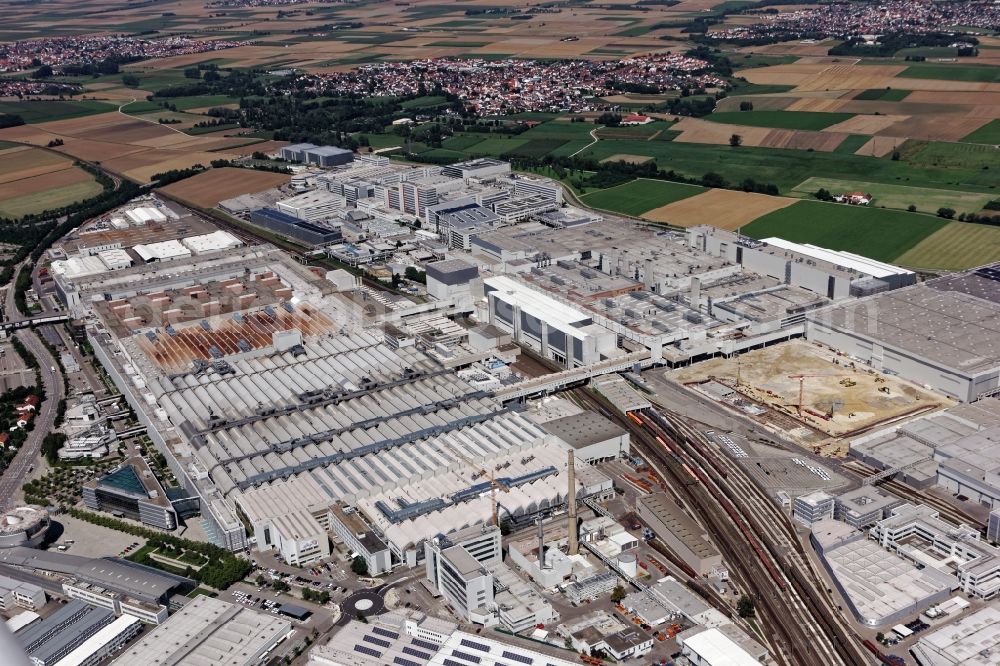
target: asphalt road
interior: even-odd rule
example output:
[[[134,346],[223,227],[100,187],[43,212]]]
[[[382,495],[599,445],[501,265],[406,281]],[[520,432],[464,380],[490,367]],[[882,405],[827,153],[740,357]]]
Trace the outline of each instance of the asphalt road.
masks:
[[[28,473],[28,467],[37,462],[42,441],[46,435],[53,431],[57,405],[64,396],[62,375],[55,360],[33,330],[23,329],[16,334],[26,348],[32,353],[39,362],[46,398],[39,406],[34,421],[34,427],[8,467],[0,479],[0,506],[7,506],[11,504],[14,497]]]

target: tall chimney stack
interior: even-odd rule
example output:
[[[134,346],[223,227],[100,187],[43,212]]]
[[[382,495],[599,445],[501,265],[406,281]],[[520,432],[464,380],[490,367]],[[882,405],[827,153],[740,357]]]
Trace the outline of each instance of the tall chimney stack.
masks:
[[[568,555],[577,555],[579,551],[578,542],[578,534],[575,478],[575,457],[574,452],[571,448],[568,452],[568,496],[567,500],[568,506]]]
[[[538,553],[539,569],[545,569],[546,567],[544,552],[544,537],[543,518],[539,515],[536,520],[537,520]]]

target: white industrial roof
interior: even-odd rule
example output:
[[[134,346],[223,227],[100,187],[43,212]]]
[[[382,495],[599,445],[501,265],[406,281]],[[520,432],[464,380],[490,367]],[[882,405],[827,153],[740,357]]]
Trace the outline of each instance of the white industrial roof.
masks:
[[[41,617],[39,614],[29,610],[26,610],[6,620],[6,626],[13,634],[37,620]]]
[[[142,224],[152,221],[162,222],[166,220],[166,216],[161,212],[155,208],[151,207],[139,207],[125,211],[125,215],[135,223]]]
[[[78,278],[102,273],[108,271],[107,267],[101,259],[97,256],[85,256],[81,257],[71,257],[65,260],[59,260],[52,262],[51,269],[53,273],[64,275],[67,279],[72,280]]]
[[[497,290],[502,300],[511,304],[520,307],[521,311],[549,324],[576,338],[583,339],[587,337],[587,333],[579,328],[580,322],[591,320],[591,316],[506,276],[496,276],[485,279],[485,284]]]
[[[194,254],[202,254],[208,252],[218,251],[233,247],[236,247],[242,244],[240,240],[226,231],[218,230],[208,234],[185,238],[179,241]]]
[[[760,666],[760,662],[741,648],[717,628],[711,628],[684,639],[684,645],[701,657],[701,663],[708,664],[712,666]]]
[[[178,240],[170,240],[161,242],[149,244],[142,244],[134,246],[133,250],[146,262],[157,260],[165,260],[191,256],[191,251],[183,245]]]
[[[761,239],[770,245],[811,257],[863,273],[878,278],[904,274],[912,274],[912,271],[890,264],[878,261],[859,255],[844,251],[831,250],[808,244],[795,243],[776,237]]]
[[[127,614],[123,614],[112,622],[103,627],[60,660],[58,662],[59,666],[80,666],[86,663],[91,663],[89,660],[109,643],[133,625],[141,623],[139,619]]]
[[[97,255],[107,268],[113,270],[132,266],[132,259],[126,250],[120,249],[112,249],[99,252]]]

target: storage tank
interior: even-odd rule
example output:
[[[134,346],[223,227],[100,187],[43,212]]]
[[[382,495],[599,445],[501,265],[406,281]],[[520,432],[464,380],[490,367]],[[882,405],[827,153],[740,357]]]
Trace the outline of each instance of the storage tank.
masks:
[[[625,551],[618,555],[617,561],[620,569],[626,574],[633,577],[637,575],[637,559],[635,554],[631,552]]]

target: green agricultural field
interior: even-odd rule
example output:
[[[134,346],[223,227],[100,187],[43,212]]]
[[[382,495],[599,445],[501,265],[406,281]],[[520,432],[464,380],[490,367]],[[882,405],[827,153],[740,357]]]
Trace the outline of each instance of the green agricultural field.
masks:
[[[366,137],[369,146],[378,149],[400,146],[405,146],[406,142],[406,138],[393,134],[365,134],[360,136]]]
[[[913,91],[900,89],[886,88],[884,89],[868,89],[863,91],[856,95],[853,99],[858,100],[867,100],[871,101],[875,100],[886,101],[901,101]]]
[[[849,251],[882,261],[893,261],[931,235],[947,225],[948,221],[928,215],[813,201],[802,201],[760,217],[742,228],[742,233],[754,238],[778,237],[795,242],[811,243],[825,248]]]
[[[1000,261],[1000,227],[956,222],[950,222],[895,259],[896,263],[907,267],[927,269],[960,270],[993,262]]]
[[[427,45],[429,46],[436,47],[443,47],[450,48],[448,47],[463,48],[477,48],[485,46],[492,42],[470,41],[443,41],[433,42]]]
[[[994,83],[1000,82],[1000,68],[984,66],[957,64],[952,65],[944,64],[921,63],[909,66],[896,76],[903,78],[931,79]]]
[[[911,140],[902,145],[900,151],[907,162],[916,166],[930,167],[948,170],[971,169],[986,170],[987,177],[991,175],[988,170],[1000,167],[1000,158],[996,148],[986,145],[971,143],[926,142]],[[996,185],[997,176],[992,174],[991,185]]]
[[[663,181],[640,179],[618,186],[593,192],[582,196],[582,201],[589,207],[622,213],[627,215],[638,216],[650,210],[705,192],[706,188]]]
[[[904,210],[914,204],[919,212],[934,213],[941,207],[953,208],[957,213],[970,212],[979,212],[985,204],[996,196],[991,194],[906,186],[850,180],[845,180],[811,177],[796,186],[791,192],[792,196],[812,197],[815,192],[822,188],[834,194],[851,191],[863,191],[871,194],[875,197],[871,207]]]
[[[853,154],[870,140],[870,137],[866,135],[850,135],[843,140],[834,150],[835,153],[844,154]]]
[[[523,138],[535,139],[542,138],[583,139],[591,140],[589,133],[593,130],[601,128],[600,126],[584,122],[575,122],[553,121],[540,124],[518,135]]]
[[[467,134],[465,135],[456,135],[445,139],[442,143],[443,148],[454,151],[462,151],[467,149],[483,140],[483,136],[475,134]]]
[[[853,117],[855,114],[841,113],[783,111],[732,111],[728,112],[716,112],[706,116],[705,120],[717,122],[762,127],[807,130],[820,130]]]
[[[47,100],[35,101],[22,101],[0,102],[0,114],[20,115],[26,123],[35,124],[82,117],[116,110],[118,106],[90,100]]]
[[[527,143],[530,140],[522,138],[488,138],[475,144],[467,150],[470,154],[491,156],[498,157],[504,154],[512,151]]]
[[[971,143],[990,144],[995,145],[1000,143],[1000,119],[994,119],[988,123],[963,138],[962,141]]]
[[[558,148],[553,150],[551,154],[555,157],[566,157],[571,156],[585,148],[593,142],[589,139],[576,139],[568,141]]]
[[[10,198],[0,201],[0,217],[17,218],[30,213],[36,213],[57,208],[95,196],[103,191],[101,185],[93,180],[82,182],[17,197]]]
[[[798,60],[798,56],[786,55],[779,55],[747,54],[743,56],[731,55],[729,57],[734,69],[740,70],[771,66],[782,64],[790,64]]]
[[[599,127],[596,135],[602,139],[648,139],[662,131],[670,128],[673,123],[662,121],[656,121],[643,125],[637,125],[613,127]]]
[[[811,152],[799,150],[720,146],[663,141],[611,140],[599,142],[579,155],[599,161],[616,154],[627,154],[653,157],[661,169],[675,171],[689,177],[700,177],[709,172],[716,172],[735,184],[749,177],[758,182],[773,183],[783,192],[788,192],[808,176],[853,180],[863,173],[866,181],[966,191],[989,191],[997,186],[996,169],[984,170],[977,158],[965,165],[944,166],[918,161],[911,164],[908,150],[900,150],[904,155],[899,161],[883,158],[815,151]],[[988,146],[972,144],[943,144],[961,148],[991,150]]]
[[[517,147],[504,153],[503,156],[507,158],[525,157],[536,159],[540,159],[552,153],[560,148],[563,144],[567,143],[567,139],[557,138],[540,138],[529,140]]]

